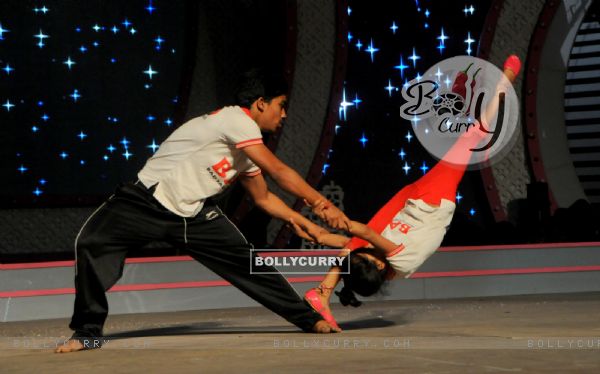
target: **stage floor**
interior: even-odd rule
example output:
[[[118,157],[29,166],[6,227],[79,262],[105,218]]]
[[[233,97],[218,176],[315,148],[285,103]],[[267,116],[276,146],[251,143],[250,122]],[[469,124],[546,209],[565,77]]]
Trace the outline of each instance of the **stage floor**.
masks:
[[[109,373],[206,372],[287,372],[292,373],[319,372],[432,372],[436,373],[529,372],[600,372],[600,293],[575,294],[544,295],[425,301],[372,301],[357,309],[334,304],[333,310],[344,332],[330,335],[304,334],[277,316],[262,308],[247,308],[165,313],[117,315],[109,317],[105,332],[110,339],[102,349],[68,354],[53,354],[52,350],[56,343],[70,336],[66,319],[0,323],[0,373],[32,372],[43,368],[45,372],[81,372],[88,371]]]

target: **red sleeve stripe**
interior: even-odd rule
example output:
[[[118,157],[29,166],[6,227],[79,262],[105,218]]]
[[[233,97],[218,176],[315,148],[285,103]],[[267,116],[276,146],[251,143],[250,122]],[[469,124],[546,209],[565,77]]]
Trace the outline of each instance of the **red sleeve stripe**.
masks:
[[[388,254],[387,255],[386,257],[392,257],[401,252],[405,247],[403,244],[400,244],[398,247]]]
[[[252,139],[240,142],[235,145],[238,149],[253,145],[260,144],[262,144],[263,143],[262,138],[258,138],[256,139]]]
[[[245,176],[253,177],[254,176],[261,174],[261,170],[259,168],[258,170],[251,172],[243,172],[242,174]]]

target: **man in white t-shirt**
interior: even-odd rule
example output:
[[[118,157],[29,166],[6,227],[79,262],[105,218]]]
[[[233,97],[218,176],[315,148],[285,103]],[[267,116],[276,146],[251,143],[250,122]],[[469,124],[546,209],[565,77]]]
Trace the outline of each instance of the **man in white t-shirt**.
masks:
[[[212,200],[239,179],[257,206],[276,218],[298,222],[306,232],[316,234],[319,228],[290,208],[268,189],[262,173],[269,174],[281,188],[321,208],[318,214],[333,227],[349,230],[350,222],[343,213],[305,182],[297,173],[282,162],[263,144],[261,132],[275,132],[286,116],[287,88],[281,81],[249,75],[238,94],[238,106],[230,106],[186,122],[167,138],[138,174],[139,182],[121,185],[113,195],[89,217],[81,229],[75,241],[76,262],[75,273],[76,296],[73,316],[69,326],[74,332],[73,337],[55,352],[68,352],[101,347],[103,326],[108,313],[106,293],[121,277],[127,252],[152,241],[166,241],[185,249],[197,260],[263,305],[305,331],[324,333],[336,331],[303,301],[283,276],[273,268],[265,266],[261,271],[267,274],[250,274],[249,268],[252,246]]]

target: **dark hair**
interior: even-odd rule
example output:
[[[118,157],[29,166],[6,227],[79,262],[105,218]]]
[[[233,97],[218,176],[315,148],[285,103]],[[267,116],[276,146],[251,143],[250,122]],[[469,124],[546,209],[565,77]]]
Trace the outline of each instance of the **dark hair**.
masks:
[[[356,298],[353,291],[362,296],[370,296],[378,292],[386,279],[388,271],[390,270],[390,265],[386,258],[378,251],[372,248],[358,248],[350,253],[346,258],[342,264],[342,269],[349,269],[349,274],[343,274],[344,286],[341,291],[335,293],[339,296],[341,304],[346,305],[359,306],[361,303]],[[363,256],[360,256],[361,253],[372,255],[385,263],[384,269],[379,270],[374,262]]]
[[[257,69],[253,69],[244,73],[236,91],[236,104],[242,107],[249,108],[255,101],[261,97],[266,101],[269,102],[274,98],[283,95],[287,95],[289,89],[286,81],[282,76],[273,74],[266,75]]]

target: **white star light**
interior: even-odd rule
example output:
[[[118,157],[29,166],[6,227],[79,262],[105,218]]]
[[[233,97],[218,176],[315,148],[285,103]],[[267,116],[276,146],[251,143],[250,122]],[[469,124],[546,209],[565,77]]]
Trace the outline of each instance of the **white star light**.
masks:
[[[440,81],[440,77],[443,75],[439,68],[438,66],[437,71],[434,75],[436,76],[438,81]]]
[[[127,161],[133,154],[129,152],[130,151],[126,149],[125,151],[126,152],[122,154],[125,158]]]
[[[460,201],[463,197],[464,196],[460,195],[460,192],[457,192],[457,194],[455,198],[457,203],[461,202]]]
[[[388,79],[388,86],[384,87],[384,89],[388,91],[389,98],[390,96],[391,98],[391,93],[397,88],[391,85],[391,81],[392,80]]]
[[[471,44],[475,42],[475,40],[471,38],[470,31],[468,34],[468,38],[464,41],[468,46],[466,52],[469,54],[467,55],[471,55],[472,50],[471,48]]]
[[[97,24],[95,24],[92,28],[97,32],[99,32],[100,29],[101,31],[101,27]]]
[[[130,32],[133,36],[137,31],[136,29],[132,27],[130,30]]]
[[[467,7],[465,4],[465,9],[464,7],[463,11],[465,14],[465,16],[468,16],[470,12],[470,15],[473,15],[475,10],[475,8],[471,4],[470,7]]]
[[[114,33],[112,34],[116,34],[119,30],[114,24],[112,28],[111,29],[111,31]]]
[[[354,105],[350,102],[347,102],[346,100],[346,96],[345,87],[343,90],[343,99],[341,103],[340,102],[339,115],[340,119],[344,120],[345,122],[346,118],[346,107]]]
[[[153,153],[157,151],[155,150],[159,148],[159,147],[155,142],[154,138],[152,141],[152,144],[151,144],[146,147],[152,149]]]
[[[10,111],[11,108],[15,106],[16,105],[14,105],[7,99],[6,103],[1,106],[3,106],[8,110],[6,111]]]
[[[357,43],[355,44],[358,50],[360,51],[363,45],[360,40],[357,40]]]
[[[14,71],[14,68],[11,68],[9,64],[7,63],[5,67],[2,69],[9,75],[11,71]]]
[[[143,72],[143,73],[148,75],[150,79],[152,79],[152,75],[154,74],[158,74],[158,71],[154,71],[151,66],[152,65],[149,65],[148,70],[144,71]]]
[[[409,59],[413,61],[413,67],[416,67],[416,61],[420,59],[421,57],[417,55],[416,54],[415,48],[413,46],[413,52]]]
[[[73,98],[74,102],[78,102],[76,101],[82,96],[80,95],[79,94],[77,89],[74,89],[74,92],[69,96]]]
[[[409,143],[410,143],[410,142],[413,137],[410,133],[410,130],[405,137]]]
[[[390,28],[393,32],[393,34],[395,34],[397,29],[398,29],[398,27],[395,23],[395,21],[393,21],[392,26]]]
[[[45,14],[50,10],[45,6],[44,6],[38,10]]]
[[[67,65],[69,70],[71,70],[72,65],[76,64],[75,62],[70,59],[70,57],[67,57],[69,58],[65,61],[63,63]]]
[[[8,30],[3,28],[1,22],[0,25],[0,40],[4,40],[3,33],[6,33],[10,31]]]
[[[39,38],[39,42],[37,45],[41,48],[46,45],[43,42],[44,39],[49,38],[49,36],[42,33],[44,32],[40,29],[40,30],[39,34],[35,35],[34,34],[34,38]]]
[[[402,168],[404,171],[406,176],[407,174],[408,176],[408,173],[411,168],[407,163],[406,161],[404,165]]]
[[[373,44],[373,40],[371,39],[369,46],[365,51],[371,55],[371,60],[373,63],[373,55],[374,53],[379,51],[379,49],[374,47]]]

